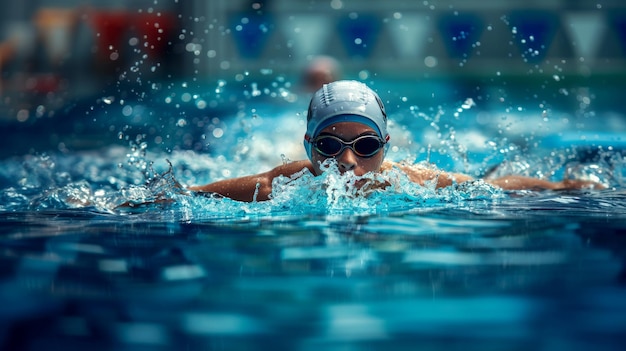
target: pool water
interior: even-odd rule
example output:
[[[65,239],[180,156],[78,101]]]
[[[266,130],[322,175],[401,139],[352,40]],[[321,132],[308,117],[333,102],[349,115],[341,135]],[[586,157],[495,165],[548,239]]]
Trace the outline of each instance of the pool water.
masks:
[[[625,125],[624,115],[610,106],[595,110],[521,100],[499,105],[501,94],[484,94],[482,100],[413,82],[370,81],[386,103],[390,112],[392,143],[388,156],[394,161],[431,162],[438,167],[475,175],[516,173],[556,180],[566,177],[588,178],[606,185],[605,191],[505,192],[480,181],[444,189],[414,185],[397,173],[381,175],[394,180],[393,188],[361,196],[349,182],[357,180],[339,176],[331,166],[323,176],[276,180],[274,198],[269,202],[247,203],[189,193],[185,186],[261,171],[283,162],[304,157],[301,145],[308,94],[294,92],[282,78],[263,85],[220,83],[195,90],[182,83],[150,98],[120,101],[106,94],[68,107],[64,129],[56,130],[57,147],[5,157],[0,168],[0,301],[0,348],[8,350],[130,349],[171,350],[325,349],[460,350],[508,349],[622,350],[626,336],[626,194],[624,190],[623,141],[617,131]],[[44,135],[33,126],[32,135]]]

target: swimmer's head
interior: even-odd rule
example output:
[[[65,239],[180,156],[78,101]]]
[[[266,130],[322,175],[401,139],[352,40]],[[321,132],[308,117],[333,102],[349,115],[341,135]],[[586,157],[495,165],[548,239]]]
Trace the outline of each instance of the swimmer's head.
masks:
[[[305,135],[304,146],[310,160],[312,156],[312,142],[323,129],[333,124],[341,122],[354,122],[363,124],[371,128],[384,140],[388,140],[389,136],[387,130],[387,117],[383,103],[376,93],[361,82],[344,80],[326,84],[312,96],[307,115],[307,131]]]
[[[327,56],[319,56],[314,58],[308,63],[303,72],[303,79],[306,89],[312,92],[316,91],[323,86],[323,85],[340,79],[341,73],[339,62],[334,58]]]

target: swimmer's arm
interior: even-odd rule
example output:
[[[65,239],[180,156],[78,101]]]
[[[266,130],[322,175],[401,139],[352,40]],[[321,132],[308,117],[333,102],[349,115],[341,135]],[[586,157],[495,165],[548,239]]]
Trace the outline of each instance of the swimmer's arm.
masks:
[[[553,182],[536,178],[514,175],[509,175],[498,178],[489,180],[484,180],[488,183],[506,190],[564,190],[587,189],[604,189],[605,187],[598,183],[591,181],[568,179],[558,182]]]
[[[485,179],[484,181],[490,184],[505,190],[564,190],[587,189],[603,189],[604,186],[595,182],[582,180],[568,179],[558,182],[549,181],[537,178],[515,175],[509,175],[494,179]],[[460,184],[464,182],[474,180],[471,176],[459,173],[450,173],[415,165],[392,164],[393,165],[406,173],[413,182],[423,185],[428,181],[437,180],[436,187],[439,188],[450,186],[454,183]]]
[[[215,193],[235,200],[248,202],[268,200],[272,190],[272,182],[274,178],[282,175],[288,177],[307,168],[313,172],[310,161],[297,161],[279,166],[269,171],[259,174],[224,180],[204,185],[189,187],[189,190],[201,192]]]

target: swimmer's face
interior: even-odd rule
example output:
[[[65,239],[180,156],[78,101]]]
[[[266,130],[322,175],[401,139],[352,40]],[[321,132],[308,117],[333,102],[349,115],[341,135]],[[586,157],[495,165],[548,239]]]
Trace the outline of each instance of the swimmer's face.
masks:
[[[384,157],[384,147],[372,156],[368,157],[360,157],[351,149],[346,146],[341,153],[335,156],[340,172],[353,171],[355,175],[361,176],[369,172],[376,172],[380,170]],[[329,135],[337,137],[346,142],[350,142],[359,137],[366,135],[370,135],[377,136],[377,133],[370,127],[360,123],[354,122],[339,122],[323,129],[318,135]],[[311,159],[316,175],[321,174],[320,163],[324,162],[328,157],[322,155],[313,147],[311,155]]]

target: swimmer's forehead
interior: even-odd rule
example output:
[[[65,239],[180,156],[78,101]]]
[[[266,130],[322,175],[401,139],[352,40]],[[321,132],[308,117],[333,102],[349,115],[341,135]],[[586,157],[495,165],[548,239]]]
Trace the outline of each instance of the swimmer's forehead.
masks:
[[[357,129],[366,128],[375,132],[379,136],[383,137],[379,127],[376,123],[369,118],[364,116],[351,114],[341,114],[329,118],[323,121],[315,128],[315,132],[312,133],[312,137],[316,137],[321,131],[325,130],[329,127],[335,126],[343,126],[343,128],[353,129]]]
[[[317,135],[332,135],[341,136],[356,137],[364,135],[378,135],[377,131],[370,126],[359,122],[337,122],[327,126],[320,131]]]

